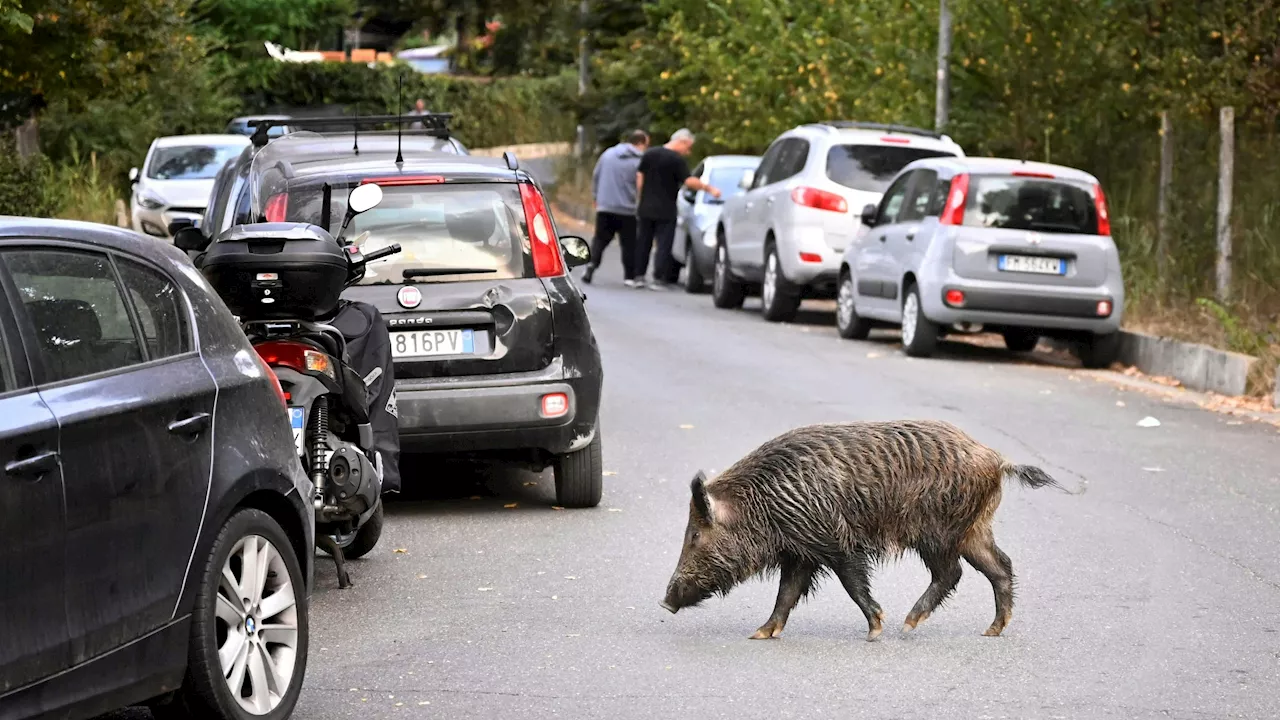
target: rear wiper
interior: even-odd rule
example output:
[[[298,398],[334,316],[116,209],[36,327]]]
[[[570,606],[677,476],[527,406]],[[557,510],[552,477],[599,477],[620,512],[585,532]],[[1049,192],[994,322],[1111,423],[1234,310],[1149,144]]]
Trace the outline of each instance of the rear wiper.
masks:
[[[407,268],[402,273],[402,278],[407,279],[422,277],[428,277],[443,276],[463,274],[484,274],[497,272],[497,269],[487,268]]]

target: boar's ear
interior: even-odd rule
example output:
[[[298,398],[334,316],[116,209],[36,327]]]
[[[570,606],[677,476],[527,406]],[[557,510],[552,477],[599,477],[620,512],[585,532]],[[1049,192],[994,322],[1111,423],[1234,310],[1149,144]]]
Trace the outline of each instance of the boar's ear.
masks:
[[[694,507],[699,519],[708,524],[713,523],[713,517],[711,507],[711,500],[705,486],[706,478],[703,472],[699,471],[692,480],[691,485],[691,489]]]

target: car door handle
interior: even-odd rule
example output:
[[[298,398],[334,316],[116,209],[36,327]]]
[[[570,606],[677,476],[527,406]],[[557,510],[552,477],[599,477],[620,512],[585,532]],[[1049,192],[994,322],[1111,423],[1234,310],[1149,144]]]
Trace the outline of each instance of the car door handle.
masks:
[[[909,232],[905,235],[905,239],[908,241],[912,241],[916,235],[916,232],[912,231],[913,232]]]
[[[768,205],[773,205],[774,203],[774,199],[775,198],[771,197],[766,200]]]
[[[209,426],[211,417],[209,413],[200,412],[183,419],[176,420],[168,424],[167,428],[170,433],[178,435],[187,435],[191,436],[196,435],[204,431]]]
[[[877,239],[881,242],[886,242],[886,235],[880,235]]]
[[[10,476],[37,479],[57,468],[59,454],[55,451],[45,451],[31,456],[11,461],[5,465],[5,473]]]

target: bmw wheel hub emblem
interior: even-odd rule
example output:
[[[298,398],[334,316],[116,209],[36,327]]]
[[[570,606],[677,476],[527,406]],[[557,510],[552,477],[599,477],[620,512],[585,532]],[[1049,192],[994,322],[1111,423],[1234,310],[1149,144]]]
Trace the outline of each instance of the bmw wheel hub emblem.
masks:
[[[423,299],[421,293],[416,287],[410,286],[405,286],[400,289],[397,294],[397,299],[400,305],[407,309],[412,309],[418,307]]]
[[[248,617],[245,622],[245,628],[248,634],[252,634],[256,632],[256,624],[254,618]]]

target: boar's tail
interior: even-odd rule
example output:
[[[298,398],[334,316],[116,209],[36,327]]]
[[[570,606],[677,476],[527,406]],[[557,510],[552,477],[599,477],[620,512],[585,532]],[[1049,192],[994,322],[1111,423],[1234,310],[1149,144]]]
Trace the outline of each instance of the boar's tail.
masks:
[[[1057,481],[1039,467],[1028,465],[1016,465],[1006,462],[1003,468],[1006,475],[1011,475],[1021,482],[1023,486],[1034,489],[1050,486],[1061,488]]]

